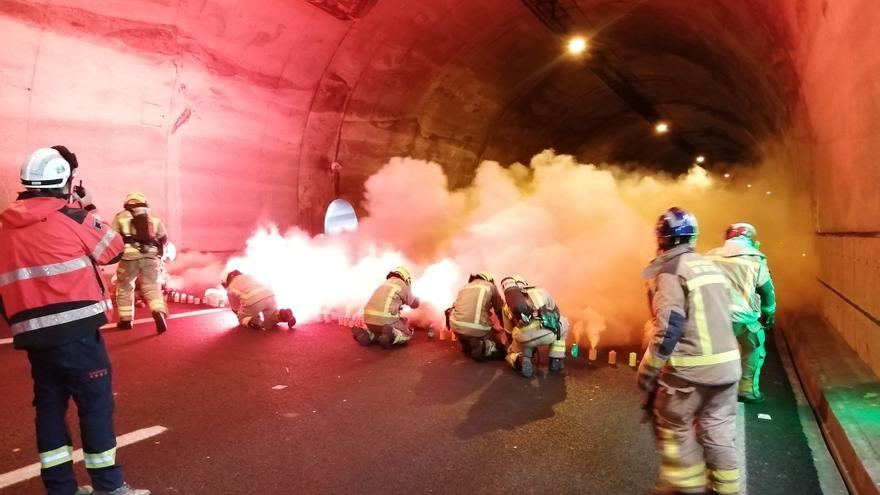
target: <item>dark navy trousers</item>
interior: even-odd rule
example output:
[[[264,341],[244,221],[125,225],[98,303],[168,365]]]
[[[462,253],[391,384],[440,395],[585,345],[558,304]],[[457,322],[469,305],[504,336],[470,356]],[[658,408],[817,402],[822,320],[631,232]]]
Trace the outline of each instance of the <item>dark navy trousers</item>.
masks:
[[[95,490],[113,491],[124,483],[122,469],[115,461],[116,443],[112,422],[114,406],[111,382],[111,364],[100,331],[96,328],[93,334],[69,343],[44,349],[28,350],[34,384],[34,405],[36,409],[36,433],[41,465],[41,477],[49,495],[73,495],[78,488],[73,469],[71,437],[65,419],[71,396],[77,405],[85,462]]]

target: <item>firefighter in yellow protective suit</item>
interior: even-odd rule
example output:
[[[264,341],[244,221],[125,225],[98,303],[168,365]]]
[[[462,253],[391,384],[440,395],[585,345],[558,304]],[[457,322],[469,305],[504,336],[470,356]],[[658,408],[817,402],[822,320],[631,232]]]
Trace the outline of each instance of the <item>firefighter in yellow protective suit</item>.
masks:
[[[494,311],[498,322],[502,321],[502,315],[503,301],[491,275],[486,272],[481,272],[470,275],[468,284],[461,289],[458,294],[449,314],[449,328],[458,336],[463,352],[477,361],[504,355],[507,341],[506,336],[501,328],[493,328],[490,311]]]
[[[670,208],[659,218],[656,230],[660,254],[642,272],[648,284],[653,320],[653,329],[648,348],[638,369],[638,387],[647,393],[645,408],[652,416],[656,439],[661,457],[659,493],[679,494],[700,493],[735,494],[739,492],[739,474],[735,441],[737,400],[737,383],[741,374],[738,345],[731,330],[728,286],[723,273],[713,262],[695,253],[693,244],[697,235],[697,222],[693,216],[680,208]]]
[[[250,328],[266,330],[273,328],[279,323],[284,322],[291,328],[295,327],[296,321],[291,309],[286,308],[278,309],[274,292],[270,287],[259,282],[253,277],[236,270],[224,271],[221,277],[221,284],[226,290],[230,308],[236,315],[240,324]]]
[[[705,256],[715,262],[726,276],[730,285],[731,304],[730,313],[734,333],[741,347],[743,371],[738,390],[739,400],[745,402],[760,402],[764,400],[759,381],[761,370],[766,357],[765,338],[766,330],[770,330],[775,323],[776,301],[775,292],[765,255],[758,250],[759,244],[755,239],[756,229],[748,223],[737,223],[729,226],[726,231],[726,240],[723,246],[710,251]]]
[[[549,372],[556,374],[563,372],[568,328],[568,323],[561,315],[556,303],[547,291],[541,288],[529,286],[521,276],[515,275],[502,280],[501,285],[504,292],[505,305],[503,311],[504,329],[510,336],[511,343],[507,351],[506,361],[515,369],[519,370],[524,377],[529,378],[534,375],[532,357],[536,348],[543,345],[549,345]]]
[[[112,228],[122,235],[125,245],[123,256],[117,268],[117,285],[116,294],[119,317],[118,328],[131,330],[134,313],[135,285],[139,278],[141,294],[152,314],[158,334],[167,330],[166,317],[168,312],[158,280],[161,269],[161,259],[167,238],[165,227],[160,219],[150,214],[146,196],[142,192],[134,191],[126,196],[123,210],[116,215],[111,224]]]
[[[386,281],[375,290],[365,306],[364,313],[364,321],[367,328],[353,328],[353,337],[361,345],[368,346],[377,341],[384,349],[390,349],[396,344],[404,344],[411,339],[413,332],[408,326],[405,318],[400,315],[401,308],[406,305],[414,309],[420,306],[420,300],[413,295],[411,288],[411,274],[405,267],[397,267],[386,275]]]

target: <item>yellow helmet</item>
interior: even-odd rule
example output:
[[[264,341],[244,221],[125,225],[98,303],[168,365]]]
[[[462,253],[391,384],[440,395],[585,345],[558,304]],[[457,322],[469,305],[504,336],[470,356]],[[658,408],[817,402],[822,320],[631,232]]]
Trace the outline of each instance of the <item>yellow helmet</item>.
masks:
[[[469,278],[469,282],[479,278],[491,283],[494,283],[494,279],[489,272],[483,271],[484,272],[479,272],[471,274]]]
[[[412,279],[411,275],[409,271],[406,267],[400,266],[389,272],[386,278],[389,278],[395,275],[402,279],[405,283],[410,284]]]
[[[522,287],[526,287],[528,285],[523,276],[518,274],[516,274],[509,277],[514,280],[516,284],[522,288]]]
[[[128,193],[125,199],[125,205],[143,204],[147,204],[147,199],[144,193],[137,191],[133,191]]]

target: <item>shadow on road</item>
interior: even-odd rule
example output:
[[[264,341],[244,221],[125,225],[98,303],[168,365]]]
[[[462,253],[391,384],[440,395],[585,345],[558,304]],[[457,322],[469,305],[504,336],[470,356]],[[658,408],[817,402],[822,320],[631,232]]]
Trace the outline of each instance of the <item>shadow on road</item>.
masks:
[[[456,428],[455,433],[459,438],[468,439],[498,430],[510,430],[556,415],[552,406],[565,400],[567,394],[565,380],[560,376],[546,375],[540,372],[530,380],[525,379],[506,367],[504,373],[500,373],[491,380],[488,386],[479,395],[477,400],[469,410],[466,419]]]

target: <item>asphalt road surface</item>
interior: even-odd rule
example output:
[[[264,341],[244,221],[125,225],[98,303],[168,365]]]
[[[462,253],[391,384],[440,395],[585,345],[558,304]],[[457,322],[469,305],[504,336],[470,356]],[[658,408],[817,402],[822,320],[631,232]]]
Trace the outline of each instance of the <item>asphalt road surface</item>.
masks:
[[[118,458],[131,485],[149,488],[158,494],[297,494],[538,493],[639,494],[649,492],[655,481],[658,460],[649,427],[643,423],[634,371],[625,365],[627,349],[617,349],[622,365],[610,367],[603,352],[596,363],[569,358],[566,376],[546,375],[546,358],[534,379],[523,379],[500,362],[476,363],[460,355],[453,342],[431,340],[420,332],[407,347],[390,351],[357,346],[347,328],[325,324],[303,324],[292,330],[257,331],[238,327],[230,311],[223,311],[169,320],[169,332],[158,337],[151,323],[138,324],[133,331],[104,330],[113,363],[117,436],[158,425],[168,430],[119,449]],[[767,362],[764,388],[770,399],[764,404],[741,407],[749,494],[820,494],[817,470],[800,423],[790,385],[774,350]],[[36,462],[29,369],[25,353],[0,343],[0,477]],[[39,478],[30,478],[0,489],[1,495],[43,493]],[[89,481],[81,462],[75,466],[81,483]],[[173,313],[194,310],[191,306],[174,305]],[[74,409],[69,418],[76,438]]]

